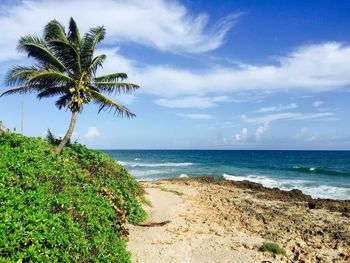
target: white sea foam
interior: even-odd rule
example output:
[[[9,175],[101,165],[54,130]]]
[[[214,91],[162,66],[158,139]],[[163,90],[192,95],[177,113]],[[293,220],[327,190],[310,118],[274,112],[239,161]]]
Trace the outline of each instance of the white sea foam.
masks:
[[[179,163],[170,162],[158,163],[152,163],[128,162],[118,161],[118,163],[125,166],[138,167],[184,167],[194,165],[194,163],[187,162]]]
[[[313,171],[314,171],[318,168],[312,167],[308,170]]]
[[[142,171],[138,170],[129,170],[130,174],[136,177],[152,176],[154,175],[163,174],[167,172],[163,170],[146,170]]]
[[[136,158],[133,160],[138,161],[142,160],[140,159],[142,158]]]
[[[315,198],[321,198],[344,199],[350,199],[350,188],[340,187],[328,185],[316,185],[310,186],[310,181],[306,180],[279,179],[269,178],[265,176],[252,175],[242,176],[238,176],[226,174],[223,174],[223,176],[226,180],[241,181],[246,180],[262,184],[264,187],[272,188],[276,187],[280,189],[285,190],[299,189],[304,193],[310,195]]]
[[[186,174],[182,174],[178,177],[181,178],[188,178],[188,175]]]

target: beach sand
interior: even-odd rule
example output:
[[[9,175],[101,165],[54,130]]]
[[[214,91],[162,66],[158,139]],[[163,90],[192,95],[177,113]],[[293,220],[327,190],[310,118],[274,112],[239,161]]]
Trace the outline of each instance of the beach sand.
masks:
[[[287,192],[276,189],[267,189],[258,184],[246,182],[217,181],[207,178],[140,182],[145,190],[147,199],[153,206],[143,205],[149,215],[148,219],[139,226],[129,225],[130,233],[128,247],[132,254],[132,262],[158,263],[169,262],[302,262],[350,262],[350,201],[316,200],[296,190]],[[272,241],[277,243],[286,251],[285,255],[274,255],[269,252],[262,252],[258,249],[266,241]],[[163,225],[151,224],[164,222]]]

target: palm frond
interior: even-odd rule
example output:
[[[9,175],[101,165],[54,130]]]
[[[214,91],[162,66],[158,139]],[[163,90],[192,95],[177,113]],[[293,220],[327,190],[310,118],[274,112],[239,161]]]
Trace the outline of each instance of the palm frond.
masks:
[[[5,76],[5,85],[9,86],[13,86],[20,85],[24,84],[27,79],[28,79],[30,75],[37,73],[41,69],[34,67],[25,67],[16,65],[11,69],[9,70]]]
[[[30,86],[41,86],[47,88],[51,86],[74,85],[74,81],[72,78],[65,74],[58,71],[41,71],[36,74],[31,75],[27,80],[27,84]]]
[[[126,107],[115,102],[109,98],[98,92],[93,90],[91,90],[91,94],[94,102],[99,106],[99,111],[97,112],[101,112],[102,110],[106,111],[115,109],[114,114],[117,114],[123,117],[124,116],[128,117],[129,118],[135,117],[136,115],[129,111]]]
[[[99,27],[93,28],[87,33],[86,33],[83,39],[82,43],[81,56],[82,64],[83,68],[88,68],[92,60],[94,51],[95,51],[97,44],[104,39],[105,34],[105,30],[103,26]]]
[[[69,27],[69,29],[67,37],[68,41],[77,49],[79,49],[81,44],[81,38],[79,30],[76,23],[73,18],[70,18]]]
[[[51,39],[51,40],[47,42],[50,48],[54,53],[63,63],[68,69],[72,69],[74,73],[78,73],[79,74],[81,72],[80,57],[79,53],[74,46],[73,46],[67,41],[62,40],[58,39]]]
[[[98,82],[116,82],[126,80],[128,77],[126,73],[122,73],[116,72],[117,73],[113,73],[101,76],[95,77],[94,80]]]
[[[29,93],[40,90],[42,89],[40,87],[32,86],[20,86],[22,87],[18,87],[10,89],[4,92],[0,95],[0,97],[7,95],[10,95],[18,93],[19,94],[24,94]]]
[[[23,37],[20,38],[17,48],[19,51],[27,53],[29,57],[33,57],[35,59],[43,65],[48,63],[52,65],[61,71],[67,70],[66,69],[66,68],[62,62],[55,56],[47,46],[44,40],[38,37],[34,36],[28,36],[30,35]]]
[[[106,55],[102,54],[98,56],[93,59],[89,67],[89,70],[88,71],[92,73],[94,75],[99,67],[102,67],[102,65],[106,58]]]
[[[135,84],[122,82],[94,82],[93,85],[99,90],[108,94],[110,94],[115,93],[115,94],[123,92],[128,94],[134,91],[139,88],[139,86]]]
[[[43,98],[56,96],[59,95],[63,95],[68,93],[69,91],[70,90],[66,87],[58,86],[59,87],[55,87],[47,88],[37,94],[37,97],[39,100]]]
[[[45,26],[44,31],[44,39],[47,41],[49,41],[53,39],[67,40],[67,39],[64,26],[59,22],[56,20],[52,20]]]
[[[61,109],[68,106],[68,105],[72,98],[72,95],[70,94],[66,94],[62,96],[55,102],[56,108],[57,106],[60,110]]]

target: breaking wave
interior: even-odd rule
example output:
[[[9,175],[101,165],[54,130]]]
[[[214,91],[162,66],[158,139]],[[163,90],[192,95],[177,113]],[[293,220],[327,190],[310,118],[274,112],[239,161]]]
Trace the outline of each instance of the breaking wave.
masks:
[[[335,175],[350,176],[350,173],[336,170],[332,170],[324,168],[318,167],[309,167],[293,166],[291,170],[291,171],[303,173],[309,173],[327,175]]]
[[[276,187],[283,190],[288,190],[297,189],[301,190],[305,194],[310,195],[315,198],[319,198],[346,199],[350,199],[350,188],[333,186],[329,185],[319,185],[311,182],[307,180],[280,179],[257,175],[238,176],[227,174],[223,174],[224,179],[229,180],[237,181],[241,181],[246,180],[262,184],[264,186],[270,188],[274,188]]]
[[[177,163],[173,162],[155,163],[148,163],[132,162],[128,162],[118,161],[118,163],[124,166],[135,167],[185,167],[190,166],[195,164],[193,163],[187,162]]]

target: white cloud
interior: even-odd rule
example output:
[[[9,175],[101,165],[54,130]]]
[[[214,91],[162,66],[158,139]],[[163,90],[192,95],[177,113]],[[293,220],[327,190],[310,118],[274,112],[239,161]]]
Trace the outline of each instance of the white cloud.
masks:
[[[86,134],[85,133],[85,138],[90,139],[94,139],[100,136],[100,132],[99,131],[96,127],[92,126],[93,127],[89,127]]]
[[[78,0],[48,1],[41,1],[25,1],[11,6],[5,5],[0,6],[0,32],[3,37],[0,43],[0,62],[20,57],[14,49],[19,37],[28,34],[36,34],[41,35],[43,27],[51,18],[56,18],[66,25],[70,16],[74,17],[83,32],[96,25],[105,25],[107,32],[105,42],[110,48],[98,50],[108,55],[103,72],[119,71],[128,73],[130,80],[141,86],[140,93],[147,93],[159,97],[156,103],[163,106],[185,108],[189,108],[192,102],[193,108],[206,108],[216,106],[220,101],[213,100],[211,96],[224,97],[241,93],[271,93],[300,90],[311,92],[323,92],[331,90],[344,88],[350,85],[350,68],[347,63],[350,59],[350,45],[334,42],[329,42],[299,47],[290,53],[278,58],[274,64],[252,64],[240,63],[230,66],[215,65],[211,67],[201,68],[193,70],[167,65],[144,65],[121,56],[115,47],[117,43],[125,43],[132,42],[156,48],[163,51],[196,53],[209,51],[218,48],[223,42],[226,34],[240,15],[231,15],[209,28],[208,18],[206,14],[193,15],[180,3],[176,1],[157,0],[151,1],[120,1],[104,0],[102,9],[102,2],[89,0],[85,1]]]
[[[330,42],[316,45],[311,45],[298,48],[293,52],[283,57],[279,58],[277,65],[245,65],[241,67],[228,67],[216,66],[209,68],[192,70],[179,68],[166,65],[153,65],[139,66],[136,62],[128,60],[112,50],[107,53],[108,57],[105,68],[112,68],[115,70],[116,65],[120,65],[118,68],[129,73],[132,80],[141,85],[141,92],[152,94],[163,98],[185,96],[208,97],[213,94],[217,96],[228,96],[232,94],[239,95],[239,93],[270,93],[291,91],[324,92],[336,89],[344,88],[350,84],[350,67],[348,67],[348,61],[350,61],[350,46],[334,42]]]
[[[324,104],[324,102],[322,101],[316,101],[313,103],[313,107],[318,108]]]
[[[177,115],[181,117],[191,119],[208,120],[213,119],[213,117],[211,115],[207,114],[190,113],[189,114],[178,113]]]
[[[275,106],[268,107],[264,107],[258,110],[257,112],[261,112],[262,113],[267,112],[284,111],[282,110],[294,109],[298,108],[298,105],[294,103],[290,103],[292,104],[282,105],[282,104]]]
[[[256,129],[255,136],[256,140],[260,140],[261,136],[268,130],[269,126],[269,122],[265,122],[264,124],[260,126]]]
[[[244,122],[258,126],[255,132],[255,138],[257,141],[261,139],[262,135],[267,132],[270,128],[272,122],[287,120],[292,120],[296,121],[303,120],[309,120],[313,119],[324,120],[334,119],[334,112],[322,112],[310,113],[290,112],[286,112],[282,113],[276,113],[258,117],[248,117],[245,115],[240,116]],[[294,137],[298,138],[302,136],[299,134]],[[307,131],[305,129],[304,133]]]
[[[234,137],[236,141],[245,142],[248,138],[248,129],[246,128],[242,128],[241,132],[235,134]]]
[[[211,107],[217,106],[217,103],[220,102],[228,101],[230,99],[226,96],[208,97],[204,97],[188,96],[190,97],[185,97],[172,99],[162,98],[155,101],[155,103],[161,106],[171,108],[194,108],[203,109]]]
[[[237,20],[240,14],[232,14],[225,17],[208,28],[209,18],[207,14],[192,15],[188,12],[187,8],[177,1],[155,0],[151,1],[143,0],[116,1],[112,0],[97,1],[91,0],[64,0],[58,1],[42,0],[37,1],[29,0],[12,5],[0,5],[0,12],[0,32],[2,39],[0,46],[0,62],[18,57],[15,47],[20,36],[31,34],[41,35],[44,25],[54,18],[66,25],[72,15],[83,33],[86,32],[90,27],[104,25],[107,31],[107,36],[105,40],[108,44],[114,44],[122,42],[132,42],[156,48],[163,51],[194,53],[206,52],[217,48],[223,43],[225,35]]]
[[[298,113],[291,112],[287,112],[285,113],[280,113],[272,114],[260,117],[256,117],[250,118],[243,115],[242,118],[246,123],[261,124],[270,123],[274,121],[285,120],[301,120],[318,119],[322,119],[332,117],[334,116],[334,113],[330,112],[305,113],[296,112]]]

